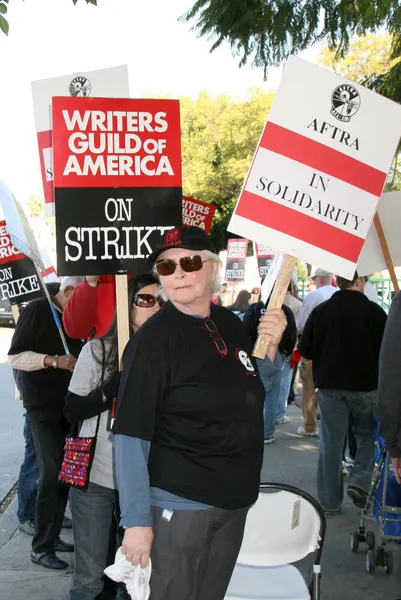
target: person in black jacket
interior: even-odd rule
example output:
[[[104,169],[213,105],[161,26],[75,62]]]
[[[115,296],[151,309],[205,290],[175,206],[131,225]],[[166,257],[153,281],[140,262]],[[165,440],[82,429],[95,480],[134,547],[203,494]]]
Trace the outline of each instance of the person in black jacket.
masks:
[[[399,292],[394,298],[391,305],[384,333],[380,356],[379,367],[378,404],[380,426],[380,433],[383,437],[392,460],[396,481],[401,485],[401,354],[399,349],[401,333],[401,296]]]
[[[287,325],[280,343],[276,357],[275,364],[279,369],[267,382],[265,389],[264,414],[264,443],[267,444],[274,442],[274,436],[276,424],[276,417],[280,396],[281,372],[284,359],[292,355],[297,339],[297,329],[294,315],[291,309],[283,304],[282,309],[285,315],[287,321]],[[264,302],[260,301],[251,305],[245,315],[243,322],[254,345],[255,344],[258,332],[257,328],[261,317],[265,312]]]
[[[350,414],[354,420],[354,432],[357,443],[355,463],[347,490],[348,495],[357,507],[363,508],[366,502],[374,464],[374,444],[377,415],[377,397],[379,353],[386,320],[386,313],[363,294],[365,280],[356,274],[352,282],[337,276],[338,291],[327,301],[316,307],[307,321],[298,347],[301,355],[313,361],[313,372],[321,413],[321,441],[319,449],[318,476],[318,496],[323,508],[330,514],[340,513],[343,497],[342,452]]]
[[[18,383],[24,406],[28,414],[34,442],[39,473],[34,519],[35,531],[32,543],[31,561],[48,569],[60,570],[68,568],[68,563],[57,556],[55,552],[72,552],[74,547],[59,538],[63,522],[68,493],[68,489],[57,481],[62,462],[65,437],[69,429],[68,423],[63,414],[64,400],[76,361],[82,346],[81,340],[74,340],[65,335],[69,353],[65,350],[47,298],[42,298],[32,302],[22,311],[14,333],[8,355],[9,364],[18,371]],[[78,277],[67,277],[62,280],[60,290],[56,295],[51,297],[53,307],[59,314],[60,322],[62,313],[80,281]]]

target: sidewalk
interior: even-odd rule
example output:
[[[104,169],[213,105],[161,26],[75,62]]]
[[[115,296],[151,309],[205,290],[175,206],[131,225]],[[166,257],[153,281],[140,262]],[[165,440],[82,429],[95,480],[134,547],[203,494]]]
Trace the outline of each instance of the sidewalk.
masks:
[[[322,600],[396,600],[401,598],[401,554],[394,552],[395,569],[393,575],[387,576],[380,567],[374,576],[368,575],[365,569],[365,561],[363,547],[358,554],[352,554],[349,547],[349,533],[358,526],[358,511],[348,499],[344,502],[342,514],[334,517],[328,517],[328,530],[323,554],[322,573]],[[33,564],[29,558],[31,538],[17,531],[16,500],[15,498],[0,519],[0,600],[66,600],[71,575],[71,571],[59,573],[47,570]],[[295,433],[302,420],[300,410],[291,405],[288,412],[292,422],[278,427],[275,443],[265,447],[265,458],[262,475],[262,479],[291,483],[315,495],[316,464],[318,440],[298,437]],[[63,538],[71,542],[71,532],[63,530]],[[73,555],[63,554],[62,558],[72,562]],[[376,526],[373,522],[371,529],[376,530]]]

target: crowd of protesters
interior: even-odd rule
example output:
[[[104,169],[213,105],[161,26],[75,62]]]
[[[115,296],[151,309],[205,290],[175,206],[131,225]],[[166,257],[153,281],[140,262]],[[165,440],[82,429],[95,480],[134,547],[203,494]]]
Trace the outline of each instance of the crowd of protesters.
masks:
[[[119,364],[114,277],[66,277],[50,301],[58,314],[64,343],[46,298],[31,302],[21,313],[8,355],[25,408],[26,453],[19,480],[19,529],[32,537],[31,561],[46,568],[63,570],[69,565],[57,554],[75,551],[75,570],[68,600],[92,600],[109,597],[128,598],[125,587],[107,583],[103,571],[112,562],[118,546],[132,564],[145,568],[152,559],[151,600],[223,600],[241,544],[247,513],[257,499],[264,446],[275,442],[275,427],[290,422],[285,410],[292,397],[298,362],[303,389],[301,403],[304,423],[294,434],[319,439],[317,475],[317,496],[327,515],[339,515],[344,493],[344,460],[349,449],[352,468],[346,492],[358,508],[365,506],[374,466],[374,442],[379,410],[383,434],[392,458],[397,481],[401,484],[401,367],[398,349],[401,314],[399,295],[392,302],[389,318],[376,302],[366,278],[356,275],[350,281],[318,268],[311,279],[315,287],[302,302],[292,280],[281,310],[267,310],[261,301],[251,303],[250,292],[241,290],[234,303],[224,308],[219,297],[221,261],[210,238],[200,228],[184,226],[167,232],[160,247],[149,256],[148,273],[129,278],[128,295],[130,338],[123,356],[121,374]],[[96,440],[86,487],[64,485],[59,481],[66,435]],[[255,360],[251,351],[259,333],[271,336],[266,358]],[[59,538],[62,527],[72,527],[64,512],[69,498],[74,545]]]

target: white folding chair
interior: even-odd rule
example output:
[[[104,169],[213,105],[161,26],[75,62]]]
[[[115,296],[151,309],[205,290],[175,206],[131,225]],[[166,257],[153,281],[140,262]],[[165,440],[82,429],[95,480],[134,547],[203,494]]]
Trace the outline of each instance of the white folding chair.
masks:
[[[320,600],[320,579],[321,575],[320,562],[326,528],[325,514],[320,505],[312,496],[297,488],[284,483],[261,483],[261,491],[257,501],[248,513],[243,542],[227,592],[225,600],[311,600]],[[299,570],[290,563],[300,560],[311,553],[315,554],[311,579],[308,586]]]

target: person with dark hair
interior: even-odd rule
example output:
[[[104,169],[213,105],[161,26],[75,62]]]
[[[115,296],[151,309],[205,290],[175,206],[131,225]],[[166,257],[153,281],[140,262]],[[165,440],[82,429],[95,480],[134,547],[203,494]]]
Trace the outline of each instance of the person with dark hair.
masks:
[[[94,339],[85,345],[77,362],[65,401],[64,413],[70,423],[75,424],[83,422],[78,432],[80,437],[94,437],[97,429],[95,454],[90,473],[89,485],[86,491],[71,487],[70,499],[75,547],[75,572],[68,600],[95,600],[104,588],[103,571],[106,567],[109,543],[109,534],[113,516],[118,504],[113,462],[113,435],[111,431],[112,405],[118,389],[119,377],[117,327],[117,318],[115,313],[110,330],[101,338]],[[159,286],[157,278],[152,274],[143,274],[131,278],[128,283],[129,329],[133,334],[151,317],[159,310],[162,301],[157,292]]]
[[[238,294],[236,300],[231,306],[227,307],[243,321],[245,315],[249,307],[250,297],[250,293],[246,290],[241,290]]]
[[[273,443],[275,439],[274,435],[276,426],[276,417],[280,396],[281,374],[284,360],[290,358],[294,349],[297,338],[297,331],[295,318],[291,309],[283,303],[282,309],[287,320],[287,324],[281,340],[275,360],[276,371],[269,380],[265,380],[264,421],[264,443],[269,444]],[[262,301],[259,301],[249,307],[243,321],[253,345],[254,345],[257,339],[258,331],[258,325],[262,316],[265,314],[266,310]]]
[[[65,437],[68,432],[68,424],[63,414],[64,399],[82,344],[81,340],[72,340],[65,335],[70,354],[66,354],[59,331],[54,320],[47,298],[40,298],[29,303],[21,314],[16,327],[8,354],[8,360],[11,367],[17,371],[17,380],[24,407],[27,411],[35,449],[39,475],[37,483],[37,494],[35,499],[34,528],[31,557],[32,562],[49,569],[59,570],[68,568],[68,563],[57,556],[55,552],[72,552],[75,547],[59,538],[68,496],[68,490],[58,482],[58,476],[62,462]],[[69,276],[63,279],[59,292],[51,300],[53,308],[61,315],[82,278]]]
[[[125,352],[114,427],[116,468],[121,508],[121,524],[125,529],[122,551],[132,564],[146,567],[151,556],[152,568],[150,583],[152,600],[224,600],[241,544],[248,510],[258,497],[263,453],[263,426],[262,413],[264,390],[261,378],[268,378],[276,369],[273,364],[287,322],[281,310],[268,311],[259,324],[259,332],[270,335],[271,342],[262,374],[251,357],[251,346],[244,326],[231,311],[211,303],[212,294],[219,289],[220,259],[210,238],[198,227],[182,226],[165,233],[162,246],[150,255],[149,260],[159,277],[166,304],[129,342]]]
[[[339,514],[343,498],[343,485],[342,464],[343,446],[349,421],[349,414],[353,415],[353,427],[357,448],[354,465],[347,489],[347,494],[358,508],[364,508],[368,495],[374,463],[374,445],[377,417],[377,398],[379,354],[386,321],[386,313],[363,294],[365,279],[355,274],[352,281],[337,276],[338,291],[328,300],[315,308],[306,322],[299,344],[299,350],[302,356],[312,361],[314,384],[318,391],[318,397],[321,414],[321,435],[318,464],[318,495],[321,505],[328,514]]]

